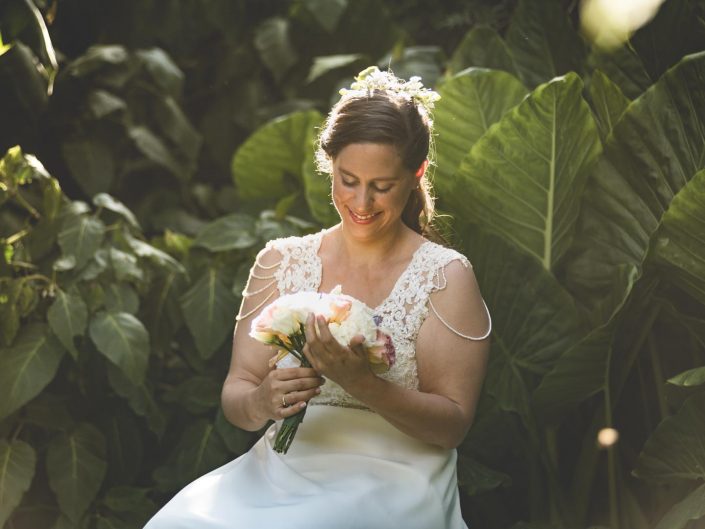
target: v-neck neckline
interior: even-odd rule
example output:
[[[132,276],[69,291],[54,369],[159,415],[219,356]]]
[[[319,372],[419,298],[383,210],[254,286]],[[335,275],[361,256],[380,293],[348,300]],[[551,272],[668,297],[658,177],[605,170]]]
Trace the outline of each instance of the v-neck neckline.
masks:
[[[432,243],[428,240],[424,240],[414,251],[409,261],[397,278],[393,286],[387,295],[376,307],[372,307],[360,299],[359,301],[371,309],[377,314],[383,307],[390,300],[400,287],[402,281],[409,272],[412,265],[416,261],[422,249],[427,245]],[[323,263],[319,253],[323,237],[331,228],[322,230],[316,234],[313,247],[313,254],[317,263],[318,269],[318,283],[315,288],[317,292],[320,292],[323,276]]]

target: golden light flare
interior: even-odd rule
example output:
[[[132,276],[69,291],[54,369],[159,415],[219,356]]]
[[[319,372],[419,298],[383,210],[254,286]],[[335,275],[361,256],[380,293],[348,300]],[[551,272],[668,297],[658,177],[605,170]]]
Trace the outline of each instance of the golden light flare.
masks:
[[[653,18],[664,0],[582,0],[580,7],[581,30],[596,46],[607,50],[617,48],[629,39],[634,32]]]
[[[597,437],[597,441],[598,445],[602,448],[609,448],[613,446],[618,441],[619,437],[619,433],[616,429],[612,428],[602,428],[598,433]]]

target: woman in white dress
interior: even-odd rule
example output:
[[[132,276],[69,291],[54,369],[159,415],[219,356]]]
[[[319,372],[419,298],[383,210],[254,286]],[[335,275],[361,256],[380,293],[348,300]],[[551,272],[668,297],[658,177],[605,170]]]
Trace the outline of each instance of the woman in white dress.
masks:
[[[435,93],[421,87],[415,79],[406,84],[388,72],[365,71],[332,109],[320,136],[318,164],[332,176],[332,198],[342,222],[316,234],[270,241],[252,266],[234,335],[231,366],[222,390],[222,406],[228,421],[251,432],[275,421],[249,452],[189,484],[150,520],[146,529],[373,529],[394,528],[417,529],[466,528],[459,507],[455,450],[471,426],[486,367],[491,321],[469,261],[459,253],[428,240],[433,208],[427,176],[431,123],[429,112]],[[277,296],[299,291],[329,291],[337,285],[372,308],[396,346],[396,364],[384,375],[374,375],[356,338],[348,347],[340,346],[311,316],[307,323],[305,353],[313,367],[268,367],[275,351],[248,336],[252,319]],[[307,413],[287,454],[278,454],[271,447],[282,420],[307,407]]]

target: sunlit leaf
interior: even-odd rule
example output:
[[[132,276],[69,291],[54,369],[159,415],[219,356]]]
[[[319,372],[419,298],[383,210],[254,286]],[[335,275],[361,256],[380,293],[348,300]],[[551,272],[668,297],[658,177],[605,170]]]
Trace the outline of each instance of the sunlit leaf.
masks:
[[[304,0],[303,3],[309,11],[319,23],[327,32],[332,33],[336,28],[348,5],[348,0]]]
[[[705,384],[705,366],[687,370],[669,379],[668,383],[679,386],[686,387],[691,387]]]
[[[571,246],[582,193],[588,174],[601,150],[597,129],[588,106],[581,96],[583,82],[574,74],[569,74],[541,86],[505,115],[476,142],[449,183],[444,198],[452,207],[455,215],[490,228],[512,242],[539,261],[546,270],[551,270]]]
[[[615,283],[616,268],[631,264],[641,269],[654,233],[674,197],[705,164],[705,91],[698,89],[705,81],[705,52],[686,57],[646,92],[630,104],[608,139],[604,154],[592,171],[583,195],[574,244],[566,258],[565,269],[560,272],[567,287],[602,321],[606,321],[614,308],[606,302],[615,289],[625,291],[626,285]]]
[[[667,280],[677,285],[694,297],[705,304],[705,242],[702,237],[705,232],[705,170],[701,170],[676,194],[661,219],[661,225],[654,236],[655,244],[653,248],[654,262],[659,266]]]
[[[66,516],[73,521],[78,521],[96,496],[105,476],[106,471],[105,452],[105,440],[103,434],[93,425],[86,423],[82,423],[73,430],[65,434],[61,434],[50,442],[47,452],[47,460],[46,464],[50,487],[54,491],[61,509]]]
[[[342,55],[321,56],[315,57],[312,65],[306,80],[307,83],[311,83],[317,79],[332,71],[355,63],[363,59],[365,57],[360,54],[344,54]],[[322,3],[327,3],[327,0],[326,0]]]
[[[254,44],[264,63],[275,77],[277,79],[281,79],[298,60],[296,51],[290,40],[289,33],[289,20],[278,17],[273,17],[264,21],[257,29],[255,33]]]
[[[291,190],[291,184],[287,184],[287,180],[300,181],[303,163],[307,152],[313,149],[313,132],[322,120],[322,115],[315,110],[291,114],[274,120],[261,127],[238,148],[232,160],[232,173],[240,195],[246,199],[267,199],[273,201],[289,194]]]
[[[193,243],[194,246],[201,246],[213,252],[219,252],[233,250],[242,250],[253,246],[258,240],[255,234],[255,219],[248,215],[240,213],[234,213],[229,215],[219,218],[205,226],[198,234]]]
[[[434,127],[439,137],[436,147],[436,168],[434,174],[435,185],[441,197],[450,192],[459,190],[453,188],[451,177],[455,173],[463,159],[480,137],[510,109],[519,103],[528,92],[517,79],[505,72],[477,68],[473,68],[452,77],[443,84],[439,91],[441,98],[436,105],[434,113]]]
[[[108,312],[125,312],[134,315],[137,313],[139,306],[139,299],[138,295],[135,291],[128,283],[122,282],[111,282],[104,286],[105,298],[105,306]]]

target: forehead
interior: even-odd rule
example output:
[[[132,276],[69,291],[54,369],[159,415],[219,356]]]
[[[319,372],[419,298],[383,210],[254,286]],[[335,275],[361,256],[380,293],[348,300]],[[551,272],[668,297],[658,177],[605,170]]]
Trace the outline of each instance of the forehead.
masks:
[[[394,146],[386,144],[361,143],[348,145],[341,150],[333,161],[334,168],[350,173],[356,176],[382,176],[395,177],[405,172],[402,162],[397,150]]]

